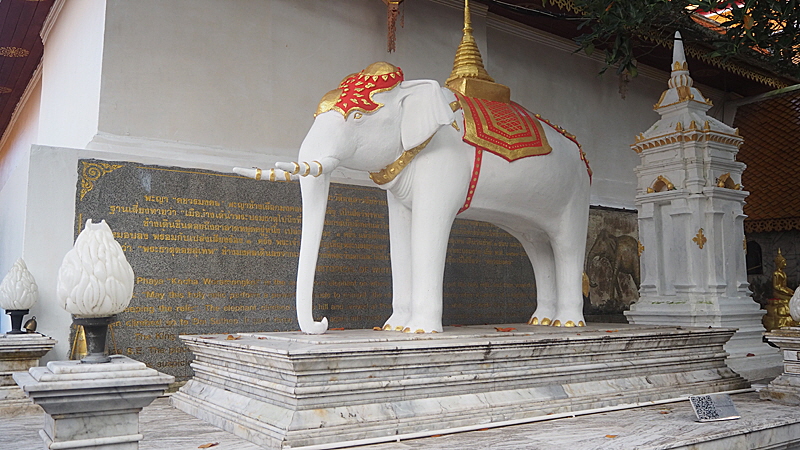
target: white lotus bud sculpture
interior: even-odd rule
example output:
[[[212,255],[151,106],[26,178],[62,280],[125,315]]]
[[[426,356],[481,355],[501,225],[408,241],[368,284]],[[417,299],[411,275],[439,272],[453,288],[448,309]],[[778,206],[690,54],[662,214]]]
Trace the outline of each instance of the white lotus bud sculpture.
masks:
[[[73,315],[73,323],[83,326],[86,335],[88,356],[81,361],[85,363],[98,363],[111,361],[105,354],[105,343],[108,324],[112,322],[115,314],[122,312],[126,309],[132,297],[134,282],[134,273],[121,247],[114,239],[112,231],[104,220],[96,224],[87,219],[85,227],[76,240],[73,249],[66,254],[58,273],[57,296],[62,307]]]
[[[36,303],[38,299],[38,287],[33,276],[28,270],[22,258],[19,258],[14,264],[3,280],[0,284],[0,306],[11,316],[12,328],[7,334],[21,334],[25,332],[21,330],[22,319]]]
[[[789,305],[790,313],[792,317],[795,322],[800,322],[800,288],[797,288],[794,293],[790,300]]]

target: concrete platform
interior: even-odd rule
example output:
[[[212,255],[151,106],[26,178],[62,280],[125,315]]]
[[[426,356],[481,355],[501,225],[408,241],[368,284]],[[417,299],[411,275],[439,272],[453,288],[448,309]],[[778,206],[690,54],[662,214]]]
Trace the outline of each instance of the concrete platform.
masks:
[[[626,450],[656,450],[679,449],[715,450],[764,449],[782,450],[800,449],[800,415],[797,408],[759,400],[757,392],[732,395],[735,406],[743,418],[737,420],[708,423],[697,423],[688,401],[625,410],[544,421],[534,423],[372,445],[351,447],[355,450],[485,450],[489,449],[506,450],[587,450],[591,449]],[[244,440],[171,407],[168,398],[159,398],[140,413],[140,432],[145,436],[140,443],[140,450],[195,450],[203,444],[218,443],[212,450],[259,450],[258,446]],[[44,449],[38,433],[44,422],[44,414],[26,414],[0,420],[0,448],[34,450]]]

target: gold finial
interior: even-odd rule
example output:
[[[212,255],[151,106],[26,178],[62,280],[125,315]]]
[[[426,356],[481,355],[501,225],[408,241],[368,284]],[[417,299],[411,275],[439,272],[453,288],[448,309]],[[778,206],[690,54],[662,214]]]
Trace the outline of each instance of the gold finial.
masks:
[[[463,36],[456,52],[452,71],[445,84],[449,88],[466,96],[475,97],[508,103],[510,102],[510,88],[495,82],[485,69],[479,49],[472,34],[471,17],[468,0],[465,0]]]
[[[786,260],[784,256],[783,256],[780,248],[778,248],[777,253],[777,255],[775,259],[776,266],[782,269],[786,266]]]

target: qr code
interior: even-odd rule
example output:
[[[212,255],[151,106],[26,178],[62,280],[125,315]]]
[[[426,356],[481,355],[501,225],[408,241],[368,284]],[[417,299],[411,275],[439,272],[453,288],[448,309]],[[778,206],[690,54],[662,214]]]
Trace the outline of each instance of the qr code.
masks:
[[[693,396],[689,398],[699,420],[719,419],[720,417],[716,405],[711,396],[705,395],[700,396]]]

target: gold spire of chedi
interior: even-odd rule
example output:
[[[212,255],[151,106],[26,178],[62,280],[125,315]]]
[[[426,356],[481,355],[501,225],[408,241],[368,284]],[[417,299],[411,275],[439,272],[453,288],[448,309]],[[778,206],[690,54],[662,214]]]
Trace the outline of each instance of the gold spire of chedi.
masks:
[[[456,52],[453,69],[445,84],[449,88],[466,96],[507,103],[510,103],[510,89],[506,86],[495,82],[485,69],[479,49],[472,34],[471,20],[468,0],[465,0],[463,37]]]

